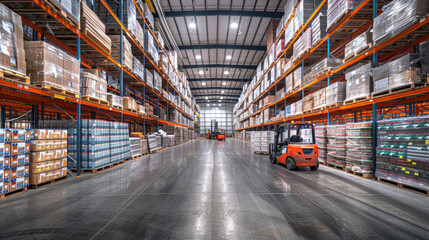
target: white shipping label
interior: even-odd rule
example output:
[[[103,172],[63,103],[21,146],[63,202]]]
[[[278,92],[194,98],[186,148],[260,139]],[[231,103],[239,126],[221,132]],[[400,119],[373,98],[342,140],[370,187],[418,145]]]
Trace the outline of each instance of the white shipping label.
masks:
[[[3,20],[2,22],[2,26],[5,30],[6,31],[10,34],[11,34],[10,27],[10,25],[8,24],[9,23]]]
[[[6,55],[10,56],[10,55],[8,51],[8,47],[5,45],[1,45],[1,49],[2,53],[6,54]]]

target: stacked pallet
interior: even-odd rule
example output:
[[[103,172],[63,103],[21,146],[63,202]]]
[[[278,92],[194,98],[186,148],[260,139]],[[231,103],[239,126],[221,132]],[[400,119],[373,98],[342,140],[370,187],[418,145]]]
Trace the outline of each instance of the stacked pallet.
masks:
[[[107,96],[107,101],[109,102],[109,106],[120,109],[123,109],[123,98],[119,96],[114,94],[108,93]]]
[[[123,65],[129,70],[133,70],[133,60],[132,47],[130,43],[127,39],[125,35],[123,35],[122,40],[123,48],[122,52],[123,56]],[[117,62],[120,62],[121,52],[120,44],[121,40],[121,36],[119,35],[109,35],[110,38],[112,42],[111,55]],[[114,65],[114,63],[110,61],[105,62],[109,65]]]
[[[27,69],[27,73],[30,77],[32,84],[40,85],[44,88],[60,92],[64,91],[65,94],[79,95],[79,68],[80,64],[77,59],[60,49],[46,42],[40,41],[26,41],[25,44]]]
[[[107,97],[107,81],[103,79],[98,76],[97,70],[91,69],[82,69],[81,72],[81,90],[82,98],[86,100],[103,104],[108,104]]]
[[[22,129],[0,129],[0,195],[7,194],[23,189],[24,191],[29,184],[29,178],[30,149],[30,141],[31,135],[30,131]]]
[[[67,130],[39,129],[35,129],[33,135],[32,134],[31,149],[30,178],[30,185],[37,188],[41,185],[63,178],[67,176]]]
[[[360,63],[347,70],[345,76],[347,81],[346,94],[346,98],[344,102],[345,103],[357,101],[363,99],[369,99],[371,95],[373,86],[372,81],[372,68],[378,64],[372,63]]]
[[[124,97],[123,98],[123,106],[124,110],[127,110],[132,112],[136,112],[138,111],[137,107],[138,107],[136,102],[135,99],[132,98],[128,96]]]
[[[377,156],[375,177],[399,183],[424,190],[429,191],[429,150],[428,146],[429,132],[429,119],[426,115],[421,117],[414,117],[390,120],[379,121],[377,129]]]
[[[147,135],[148,145],[150,153],[151,152],[158,150],[162,147],[161,145],[161,141],[158,141],[158,136],[154,134],[150,134],[152,135]]]
[[[274,131],[256,131],[253,136],[253,142],[254,152],[257,153],[268,154],[269,152],[269,144],[274,143],[274,139],[275,133]],[[250,140],[250,133],[246,132],[245,133],[244,139],[249,140]]]
[[[130,144],[130,149],[131,157],[135,157],[142,154],[142,150],[141,139],[140,137],[131,137],[129,138]]]
[[[330,165],[338,167],[345,167],[346,147],[346,136],[345,125],[329,125],[327,126],[326,126],[328,142],[327,146],[328,150],[327,155],[327,164]]]
[[[316,143],[318,147],[319,151],[319,155],[318,159],[320,163],[325,164],[326,164],[327,154],[327,146],[328,142],[326,126],[324,125],[317,125],[319,126],[315,126],[315,131]]]
[[[355,172],[363,174],[371,174],[373,165],[372,150],[372,122],[362,122],[358,123],[347,123],[346,126],[347,151],[346,160],[346,169]]]
[[[96,14],[85,4],[81,4],[81,33],[90,39],[94,43],[105,53],[109,55],[111,54],[111,41],[110,37],[106,35],[106,31],[105,26]]]

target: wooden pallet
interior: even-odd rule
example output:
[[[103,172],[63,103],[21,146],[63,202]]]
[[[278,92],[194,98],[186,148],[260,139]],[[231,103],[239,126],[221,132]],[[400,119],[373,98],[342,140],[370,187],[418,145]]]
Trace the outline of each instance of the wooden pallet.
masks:
[[[30,84],[30,78],[24,74],[7,69],[3,68],[0,68],[0,78],[10,81],[15,82],[26,84]]]
[[[114,105],[111,106],[111,107],[115,109],[122,110],[123,110],[123,107]],[[110,105],[110,103],[108,104]]]
[[[63,89],[62,87],[54,85],[50,83],[42,82],[43,83],[38,83],[34,84],[34,85],[46,90],[48,90],[52,92],[66,96],[75,98],[79,98],[79,94],[69,90]]]
[[[126,160],[122,160],[122,161],[114,163],[104,166],[94,169],[81,169],[81,172],[96,173],[104,170],[107,169],[111,168],[124,163],[125,161]],[[77,169],[70,169],[73,171],[77,171]]]
[[[329,108],[333,108],[338,107],[343,105],[343,103],[330,103],[332,104],[328,104],[323,107],[324,110]]]
[[[337,166],[333,165],[328,162],[324,165],[326,166],[337,169],[345,171],[347,169],[345,167]]]
[[[348,169],[344,170],[348,173],[358,176],[359,176],[366,179],[372,179],[373,175],[370,173],[361,173],[354,171],[352,171]]]
[[[10,192],[0,195],[0,200],[4,200],[3,199],[17,195],[27,191],[28,189],[28,187],[26,187]]]
[[[316,79],[320,77],[321,76],[322,76],[326,75],[334,70],[334,68],[330,67],[327,68],[319,72],[316,73],[318,74],[313,75],[313,79]]]
[[[343,13],[343,15],[339,18],[328,28],[326,32],[328,33],[332,31],[331,30],[337,27],[338,25],[339,24],[343,22],[352,12],[352,10],[347,10],[347,11]]]
[[[104,44],[101,40],[97,39],[97,37],[88,30],[86,29],[85,24],[86,23],[82,23],[82,26],[81,33],[91,40],[102,52],[108,55],[111,55],[111,49],[110,49],[106,46]]]
[[[36,189],[50,185],[63,180],[67,179],[67,176],[63,176],[63,177],[42,183],[38,184],[30,185],[30,188],[32,188]]]
[[[96,98],[89,96],[82,96],[82,100],[83,100],[94,103],[102,105],[109,106],[109,102],[107,101]]]
[[[372,48],[372,43],[371,43],[366,46],[366,47],[355,53],[350,56],[346,57],[348,58],[343,59],[343,64],[350,61],[351,60],[357,58],[357,57],[362,55],[363,54],[368,50]]]
[[[371,99],[371,96],[366,96],[364,97],[360,97],[353,99],[347,100],[343,102],[344,105],[348,104],[353,103],[364,101]]]
[[[392,89],[382,90],[384,91],[373,92],[372,95],[373,97],[377,97],[386,96],[399,93],[400,92],[404,92],[408,91],[413,90],[421,86],[423,86],[426,84],[410,83],[409,84],[391,88]]]
[[[421,189],[404,184],[396,182],[381,178],[377,178],[377,181],[383,183],[393,186],[399,187],[399,188],[410,191],[416,193],[424,195],[429,197],[429,191],[427,190]]]

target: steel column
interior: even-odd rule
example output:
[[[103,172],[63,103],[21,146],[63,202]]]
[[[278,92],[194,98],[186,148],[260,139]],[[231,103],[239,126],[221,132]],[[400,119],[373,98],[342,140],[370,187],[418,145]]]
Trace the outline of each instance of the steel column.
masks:
[[[123,66],[123,30],[124,29],[120,28],[120,65]],[[120,72],[120,90],[121,98],[124,96],[123,91],[123,70],[121,67]],[[120,0],[120,20],[122,24],[123,22],[123,0]],[[121,113],[121,122],[125,121],[124,120],[122,110]]]
[[[6,108],[5,106],[1,106],[1,112],[0,127],[2,128],[6,128]]]
[[[77,160],[77,176],[80,176],[81,174],[82,152],[82,138],[81,111],[81,106],[80,102],[81,98],[81,93],[79,96],[79,101],[77,104]],[[79,63],[79,71],[80,71],[81,59],[81,41],[80,37],[77,37],[77,59]],[[81,89],[81,84],[80,73],[79,74],[79,89]]]
[[[373,104],[372,107],[372,138],[373,136],[372,143],[372,155],[373,165],[372,170],[373,176],[375,176],[376,166],[376,156],[377,138],[377,115],[378,117],[377,110],[377,104]]]

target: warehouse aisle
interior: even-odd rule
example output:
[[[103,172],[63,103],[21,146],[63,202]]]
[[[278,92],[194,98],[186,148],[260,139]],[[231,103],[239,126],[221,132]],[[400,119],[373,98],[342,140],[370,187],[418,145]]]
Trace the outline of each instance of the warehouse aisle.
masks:
[[[421,239],[429,237],[429,198],[376,182],[355,177],[345,173],[324,167],[317,171],[289,171],[283,166],[270,164],[266,156],[253,154],[249,143],[228,138],[226,142],[203,140],[192,141],[124,164],[116,168],[49,186],[0,201],[0,238],[21,239],[113,239],[273,239],[363,239],[374,238],[397,239]]]

